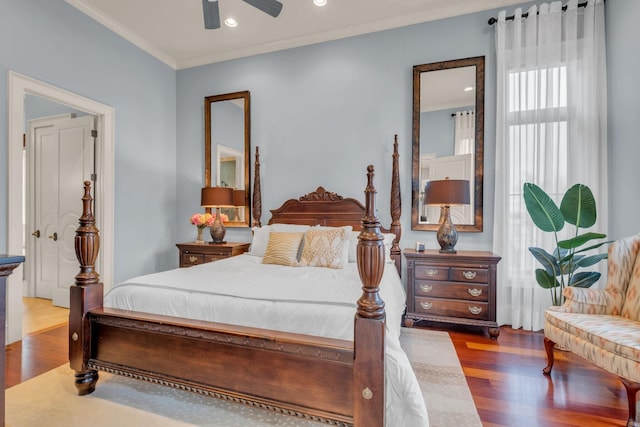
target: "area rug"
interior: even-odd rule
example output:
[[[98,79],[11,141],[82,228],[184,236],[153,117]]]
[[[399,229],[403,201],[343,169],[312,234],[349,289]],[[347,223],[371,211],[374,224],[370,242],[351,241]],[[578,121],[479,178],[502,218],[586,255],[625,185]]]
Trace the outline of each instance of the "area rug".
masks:
[[[101,372],[96,391],[89,396],[77,396],[73,381],[73,374],[67,364],[6,390],[6,427],[70,427],[90,425],[94,427],[192,427],[196,426],[209,427],[283,426],[292,427],[319,426],[323,424],[252,407]],[[482,426],[453,345],[446,332],[403,328],[401,338],[402,345],[408,355],[421,387],[429,415],[431,427],[475,427]]]

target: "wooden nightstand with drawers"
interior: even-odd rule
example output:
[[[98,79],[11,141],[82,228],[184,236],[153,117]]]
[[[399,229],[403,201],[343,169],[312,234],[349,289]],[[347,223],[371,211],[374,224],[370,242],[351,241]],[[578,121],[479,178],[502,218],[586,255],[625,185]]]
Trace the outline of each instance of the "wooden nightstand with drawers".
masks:
[[[496,274],[497,264],[501,258],[491,252],[479,251],[459,251],[455,254],[444,254],[436,250],[427,250],[420,252],[406,248],[403,252],[407,260],[407,305],[404,321],[405,326],[412,327],[414,322],[422,320],[467,325],[486,326],[492,339],[499,336],[499,329],[496,320]]]
[[[179,250],[179,265],[181,268],[210,262],[242,254],[248,251],[250,244],[246,243],[229,242],[220,244],[188,242],[190,243],[180,243],[176,244]]]

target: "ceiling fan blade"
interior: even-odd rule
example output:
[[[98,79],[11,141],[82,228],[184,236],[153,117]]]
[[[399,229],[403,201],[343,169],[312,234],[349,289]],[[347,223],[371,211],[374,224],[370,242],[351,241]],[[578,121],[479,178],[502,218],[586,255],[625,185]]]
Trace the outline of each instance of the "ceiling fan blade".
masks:
[[[283,5],[279,1],[275,0],[242,0],[251,5],[268,14],[273,17],[277,17],[280,13],[282,9]]]
[[[216,29],[220,28],[220,17],[218,0],[202,0],[204,21],[205,29]]]

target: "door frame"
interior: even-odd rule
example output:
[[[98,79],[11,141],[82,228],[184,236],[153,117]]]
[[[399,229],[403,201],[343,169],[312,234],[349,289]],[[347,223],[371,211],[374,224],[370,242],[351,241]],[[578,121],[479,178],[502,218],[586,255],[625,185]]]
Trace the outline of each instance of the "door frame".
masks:
[[[26,95],[30,94],[86,112],[96,117],[96,127],[98,131],[97,146],[95,151],[97,180],[94,189],[94,194],[97,201],[94,211],[98,227],[101,229],[100,244],[101,249],[97,260],[98,270],[107,289],[111,286],[113,278],[114,224],[114,169],[115,109],[106,105],[9,70],[7,84],[8,100],[7,119],[8,137],[7,141],[8,155],[7,237],[7,253],[22,254],[23,214],[22,194],[23,182],[22,145],[25,122],[24,100]],[[22,323],[23,265],[8,278],[7,293],[7,344],[22,339]],[[78,185],[79,203],[82,196],[82,186]]]

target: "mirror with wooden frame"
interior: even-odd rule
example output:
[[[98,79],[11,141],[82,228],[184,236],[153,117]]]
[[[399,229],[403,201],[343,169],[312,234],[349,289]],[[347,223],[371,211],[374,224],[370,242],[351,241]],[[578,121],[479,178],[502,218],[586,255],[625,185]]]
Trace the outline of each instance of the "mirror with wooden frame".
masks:
[[[205,186],[223,186],[245,191],[235,192],[237,206],[233,208],[221,208],[223,221],[226,215],[225,227],[249,227],[251,219],[250,212],[250,194],[251,190],[250,179],[250,95],[249,91],[238,92],[204,97],[205,141]],[[211,208],[206,208],[207,212],[211,213]]]
[[[485,58],[481,56],[413,66],[413,120],[412,153],[412,230],[438,231],[440,221],[440,207],[425,204],[424,189],[428,181],[448,178],[470,180],[470,205],[451,206],[451,217],[458,232],[480,232],[483,228],[483,177],[484,129],[484,98]]]

